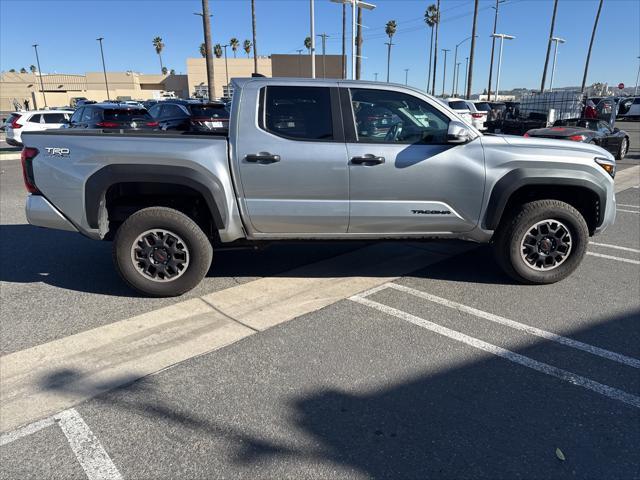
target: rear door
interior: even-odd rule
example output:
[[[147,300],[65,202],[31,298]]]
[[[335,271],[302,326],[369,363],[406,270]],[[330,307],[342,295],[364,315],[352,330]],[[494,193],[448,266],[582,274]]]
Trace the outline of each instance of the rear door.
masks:
[[[239,199],[252,234],[256,236],[266,235],[301,236],[308,234],[345,234],[348,226],[348,163],[341,122],[339,100],[337,87],[302,84],[275,85],[253,81],[243,87],[239,113],[237,137],[234,142],[236,167],[239,171],[240,185]]]
[[[477,224],[482,203],[485,181],[484,152],[479,138],[464,145],[447,144],[447,134],[450,118],[445,110],[425,99],[395,87],[380,88],[367,86],[341,90],[349,164],[350,216],[348,232],[356,234],[405,234],[462,232],[472,230]],[[384,135],[373,135],[364,127],[367,119],[362,117],[363,107],[372,105],[387,109],[402,120]]]

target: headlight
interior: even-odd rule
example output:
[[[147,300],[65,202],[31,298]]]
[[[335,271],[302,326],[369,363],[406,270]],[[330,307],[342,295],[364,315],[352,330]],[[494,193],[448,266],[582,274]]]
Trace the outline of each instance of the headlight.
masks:
[[[594,159],[597,164],[599,165],[613,178],[615,177],[616,169],[616,165],[615,161],[602,157],[595,157]]]

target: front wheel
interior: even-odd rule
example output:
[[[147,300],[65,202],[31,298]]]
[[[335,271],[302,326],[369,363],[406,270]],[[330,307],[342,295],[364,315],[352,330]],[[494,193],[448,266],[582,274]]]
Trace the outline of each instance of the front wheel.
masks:
[[[194,288],[203,278],[209,270],[212,260],[212,247],[208,238],[194,221],[179,211],[163,207],[150,207],[138,211],[129,217],[118,229],[113,245],[113,256],[116,269],[128,285],[146,295],[157,297],[167,297],[180,295]]]
[[[616,160],[620,160],[624,159],[628,151],[628,141],[626,137],[622,139],[619,149],[616,155]]]
[[[500,226],[496,232],[493,244],[496,259],[505,272],[520,282],[535,284],[548,284],[557,282],[569,276],[580,264],[586,252],[589,235],[588,227],[582,215],[572,205],[556,200],[539,200],[524,204],[510,215]]]

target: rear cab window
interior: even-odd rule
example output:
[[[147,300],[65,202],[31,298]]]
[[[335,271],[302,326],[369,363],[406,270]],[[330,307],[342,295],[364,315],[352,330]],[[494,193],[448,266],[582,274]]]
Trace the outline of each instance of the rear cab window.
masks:
[[[488,112],[491,110],[491,106],[488,103],[484,102],[477,102],[479,103],[475,103],[475,106],[478,111],[481,111]]]
[[[190,105],[190,109],[194,117],[218,118],[223,119],[229,119],[229,113],[226,108],[224,104],[194,104]]]
[[[260,128],[275,135],[294,140],[319,141],[334,141],[334,136],[331,103],[330,87],[284,86],[268,86],[261,89],[259,124]]]

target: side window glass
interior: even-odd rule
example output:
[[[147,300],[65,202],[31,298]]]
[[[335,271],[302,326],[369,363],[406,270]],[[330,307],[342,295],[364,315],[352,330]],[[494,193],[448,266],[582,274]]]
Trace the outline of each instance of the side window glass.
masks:
[[[44,123],[49,124],[59,124],[64,122],[65,118],[64,114],[60,113],[55,113],[51,114],[45,114],[43,115]]]
[[[39,114],[35,115],[32,115],[28,121],[30,123],[40,123],[41,121],[41,115]]]
[[[260,128],[279,136],[299,140],[322,141],[330,141],[334,139],[330,95],[330,89],[326,87],[300,87],[268,86],[261,96],[260,115]]]
[[[87,123],[91,121],[93,113],[97,109],[85,108],[82,117],[81,122],[83,123]]]
[[[72,123],[76,123],[80,122],[84,109],[82,108],[80,108],[76,110],[71,117],[70,122]]]
[[[358,143],[424,144],[447,144],[447,133],[450,120],[447,116],[428,103],[416,97],[404,93],[385,90],[367,89],[350,89]]]
[[[181,106],[170,104],[166,104],[168,105],[164,105],[163,113],[163,117],[185,117],[188,115],[179,107]]]
[[[160,107],[160,105],[156,105],[152,107],[149,109],[149,113],[152,117],[157,118],[159,117]]]

